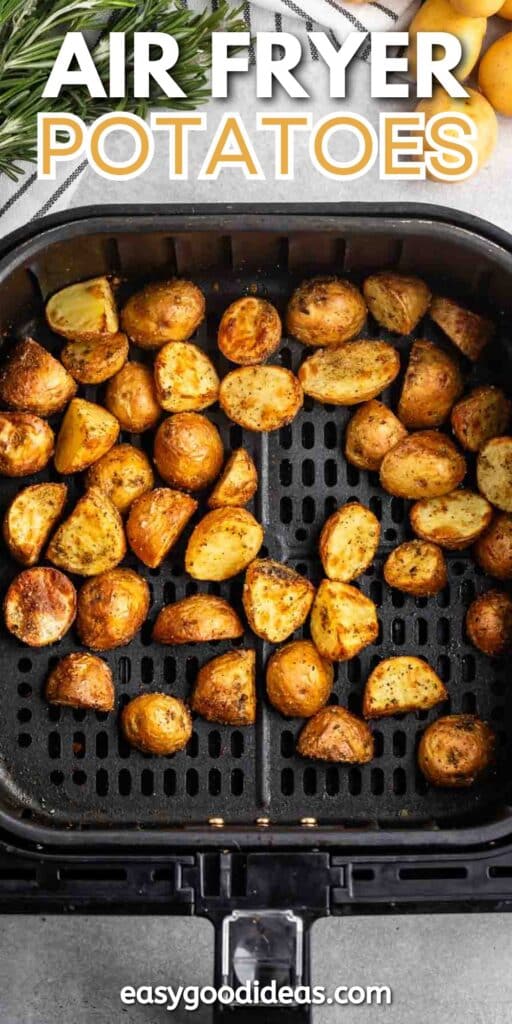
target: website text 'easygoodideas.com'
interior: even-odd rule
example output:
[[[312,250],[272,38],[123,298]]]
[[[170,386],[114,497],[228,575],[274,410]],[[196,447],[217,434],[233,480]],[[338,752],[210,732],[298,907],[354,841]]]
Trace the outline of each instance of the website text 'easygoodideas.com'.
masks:
[[[257,1006],[291,1006],[295,1005],[310,1006],[357,1006],[361,1005],[388,1006],[392,1004],[392,989],[386,985],[340,985],[330,990],[323,986],[316,985],[280,986],[275,980],[267,984],[248,982],[237,987],[226,985],[220,987],[208,986],[157,986],[145,985],[137,986],[125,985],[120,992],[120,1000],[124,1006],[143,1005],[164,1007],[171,1013],[181,1008],[193,1012],[204,1006],[211,1006],[215,1004]]]

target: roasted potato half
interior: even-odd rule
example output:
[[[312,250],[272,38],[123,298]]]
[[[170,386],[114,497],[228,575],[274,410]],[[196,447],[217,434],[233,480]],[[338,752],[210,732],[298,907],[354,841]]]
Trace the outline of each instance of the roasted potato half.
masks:
[[[35,565],[52,530],[61,516],[67,497],[67,485],[47,482],[30,486],[20,491],[11,502],[5,514],[3,525],[3,536],[10,553],[15,560],[26,566]]]
[[[162,608],[158,614],[153,631],[153,640],[165,644],[185,644],[238,638],[243,636],[244,628],[237,613],[225,599],[217,596],[205,594],[196,594]]]
[[[168,488],[157,488],[143,494],[132,503],[126,527],[126,532],[129,546],[140,561],[151,568],[158,568],[179,537],[197,508],[197,501],[188,495]]]
[[[196,525],[189,539],[185,556],[185,569],[193,579],[209,581],[220,581],[228,579],[245,570],[256,557],[263,542],[264,536],[263,528],[249,511],[244,508],[229,507],[212,510]]]
[[[410,510],[410,523],[415,534],[427,541],[431,541],[449,550],[463,549],[473,543],[488,526],[491,521],[493,513],[492,508],[488,501],[477,493],[461,488],[443,496],[422,500],[415,503]]]
[[[512,515],[505,513],[497,513],[485,532],[478,537],[474,549],[476,561],[486,573],[498,579],[505,580],[512,579]]]
[[[96,404],[80,398],[73,398],[62,421],[57,440],[54,460],[57,471],[64,475],[85,470],[111,449],[117,440],[119,433],[119,422],[107,410]]]
[[[473,361],[477,361],[494,335],[495,331],[494,324],[489,320],[467,309],[448,298],[434,297],[430,306],[429,314],[432,319],[464,355]]]
[[[192,735],[192,721],[190,713],[183,701],[167,694],[159,693],[146,693],[135,697],[123,708],[121,716],[121,729],[129,744],[143,752],[162,756],[174,754],[185,747]]]
[[[451,415],[452,428],[457,439],[463,448],[477,453],[490,439],[505,434],[511,419],[511,404],[501,389],[489,385],[485,385],[474,389],[453,407]]]
[[[264,362],[279,346],[281,340],[282,328],[280,317],[274,306],[266,300],[255,296],[245,296],[232,303],[224,313],[221,320],[218,333],[218,347],[227,359],[240,365],[252,365]]]
[[[348,423],[345,439],[345,456],[348,462],[360,469],[374,471],[379,469],[385,455],[397,444],[407,436],[407,431],[401,422],[389,408],[376,399],[372,399],[358,408]]]
[[[148,583],[132,569],[116,568],[101,573],[85,582],[78,593],[77,616],[77,631],[82,643],[95,650],[109,650],[129,643],[140,629],[147,616],[150,603],[150,593]]]
[[[311,637],[320,654],[330,661],[345,661],[354,657],[362,650],[376,640],[379,630],[376,607],[373,602],[352,585],[337,581],[323,580],[318,588],[313,605],[310,623]]]
[[[199,347],[189,342],[170,342],[163,346],[156,355],[154,366],[154,373],[157,398],[162,408],[170,412],[197,411],[203,410],[217,401],[219,390],[219,378],[211,360]]]
[[[469,639],[474,645],[485,654],[491,656],[496,656],[508,653],[512,650],[512,599],[508,594],[495,590],[491,590],[475,599],[469,607],[466,618],[466,628]]]
[[[195,491],[205,488],[218,476],[222,467],[224,452],[223,444],[217,427],[202,414],[191,412],[181,412],[169,417],[162,422],[156,433],[154,444],[154,460],[160,475],[164,481],[174,487]]]
[[[203,320],[205,315],[205,298],[200,289],[190,281],[179,279],[173,279],[168,281],[151,283],[131,297],[125,305],[121,313],[122,328],[137,345],[144,349],[157,349],[170,341],[185,341],[189,339]]]
[[[282,715],[289,717],[311,717],[327,703],[332,690],[334,673],[332,664],[321,656],[310,640],[296,640],[287,644],[272,655],[268,663],[266,673],[266,688],[269,701]]]
[[[371,761],[374,756],[374,740],[367,723],[343,707],[332,705],[321,709],[305,724],[298,738],[297,751],[302,757],[332,762],[363,764]]]
[[[302,283],[293,294],[287,309],[287,332],[306,345],[326,347],[333,345],[339,345],[356,336],[365,324],[367,312],[365,302],[360,290],[348,281],[335,277],[317,277]]]
[[[334,580],[349,582],[362,574],[371,563],[377,551],[380,539],[380,524],[376,517],[369,509],[357,502],[352,502],[345,505],[332,514],[325,524],[320,535],[319,548],[322,565],[326,576]]]
[[[447,584],[447,571],[444,556],[440,547],[436,544],[421,540],[406,541],[395,549],[388,557],[384,566],[384,577],[389,586],[416,596],[433,596],[443,589]]]
[[[487,442],[478,454],[477,465],[477,479],[479,490],[492,504],[502,511],[512,512],[512,437],[505,436],[494,438]]]
[[[440,426],[448,416],[454,403],[461,394],[463,385],[461,374],[457,363],[437,345],[425,340],[418,340],[413,343],[398,406],[398,415],[402,423],[409,429],[425,429]]]
[[[105,397],[105,405],[118,421],[122,430],[133,433],[141,433],[155,426],[160,418],[162,410],[157,400],[154,378],[151,368],[137,362],[127,362],[108,382]]]
[[[122,516],[126,514],[135,500],[147,491],[151,490],[154,484],[154,474],[148,459],[144,452],[129,444],[120,444],[113,447],[88,469],[86,476],[86,486],[98,488],[105,492]]]
[[[386,389],[398,375],[400,367],[399,355],[391,345],[382,341],[362,340],[353,341],[341,346],[321,350],[308,357],[299,369],[299,379],[305,393],[321,402],[337,405],[354,405],[370,400]]]
[[[22,642],[32,647],[42,647],[57,642],[67,633],[75,619],[77,600],[75,588],[70,580],[62,573],[55,569],[47,567],[38,567],[25,570],[12,581],[7,591],[4,601],[4,615],[7,629]]]
[[[51,540],[46,553],[48,560],[58,567],[79,575],[94,576],[116,566],[126,554],[126,543],[121,516],[106,494],[97,487],[92,487],[79,500],[70,515],[58,528]]]
[[[46,319],[51,329],[58,334],[70,340],[93,340],[117,334],[119,327],[118,313],[111,285],[107,277],[99,277],[70,285],[54,294],[46,304]]]
[[[380,482],[385,491],[393,495],[414,500],[442,496],[454,490],[462,481],[466,473],[466,464],[465,459],[448,437],[436,431],[421,431],[407,437],[396,445],[383,459],[380,469]]]
[[[314,587],[308,580],[287,565],[268,559],[255,559],[249,566],[246,573],[243,591],[243,605],[250,627],[255,634],[271,643],[279,643],[285,640],[304,623],[310,610],[314,596]]]
[[[85,385],[94,385],[102,383],[109,379],[119,372],[127,361],[129,349],[128,339],[125,334],[120,332],[107,338],[71,341],[66,344],[62,350],[60,358],[64,366],[74,380]]]
[[[435,786],[452,787],[463,787],[472,785],[492,763],[494,755],[495,737],[489,726],[475,716],[461,714],[445,716],[438,719],[429,725],[422,736],[418,750],[418,766],[429,782]]]
[[[48,701],[54,704],[107,712],[114,709],[115,693],[111,669],[103,660],[89,653],[75,652],[63,657],[51,672],[46,683],[45,694]]]
[[[0,372],[0,401],[14,409],[42,416],[49,416],[63,409],[74,395],[77,388],[76,383],[61,363],[52,356],[46,349],[29,337],[17,343],[10,352]]]
[[[236,650],[219,656],[206,663],[199,671],[191,700],[191,708],[206,720],[234,726],[248,726],[254,724],[256,716],[255,652],[251,650]]]
[[[54,451],[54,432],[42,418],[30,413],[6,412],[0,412],[0,473],[8,477],[20,477],[34,474],[46,467]]]
[[[400,713],[430,709],[447,698],[448,694],[444,684],[432,668],[424,661],[419,658],[408,656],[386,658],[374,668],[366,682],[363,699],[363,714],[365,718],[370,719],[390,716]]]
[[[275,365],[244,366],[229,373],[221,382],[219,396],[220,405],[226,415],[234,422],[246,429],[257,432],[268,432],[279,429],[292,421],[303,405],[303,390],[298,380],[290,370]]]
[[[246,505],[253,497],[258,487],[258,474],[252,457],[245,449],[241,448],[233,452],[229,458],[220,477],[207,501],[209,508],[216,508],[230,506],[240,507]]]
[[[403,335],[411,333],[428,310],[431,299],[431,293],[425,282],[416,277],[389,271],[384,271],[368,277],[364,282],[363,291],[370,313],[380,325],[393,332]]]

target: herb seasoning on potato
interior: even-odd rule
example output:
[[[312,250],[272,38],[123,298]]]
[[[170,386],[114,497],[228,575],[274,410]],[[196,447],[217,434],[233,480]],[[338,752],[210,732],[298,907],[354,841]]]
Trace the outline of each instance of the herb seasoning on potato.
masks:
[[[249,566],[246,573],[242,599],[245,612],[252,631],[261,638],[273,643],[281,643],[303,624],[310,610],[315,592],[312,583],[290,567],[269,559],[255,559]]]
[[[282,331],[281,322],[278,312],[270,302],[259,297],[247,296],[233,302],[224,313],[221,320],[218,333],[218,345],[220,350],[227,359],[239,365],[253,365],[263,362],[276,351],[280,344]]]
[[[114,708],[115,693],[111,669],[103,660],[93,654],[77,652],[63,657],[52,670],[46,683],[45,696],[50,703],[78,708],[109,712]]]
[[[255,653],[251,650],[236,650],[219,656],[206,663],[199,671],[191,701],[191,708],[202,717],[210,721],[233,726],[249,726],[255,723],[256,713]]]
[[[432,785],[444,787],[464,787],[472,785],[484,772],[492,762],[494,756],[495,736],[490,727],[475,716],[460,714],[446,716],[438,719],[429,725],[423,734],[418,750],[418,765],[423,774]]]
[[[292,641],[273,653],[267,665],[266,676],[266,688],[269,701],[282,715],[289,717],[311,717],[327,703],[332,690],[334,672],[332,663],[321,656],[312,642],[308,640]]]
[[[185,747],[192,735],[192,722],[190,713],[183,701],[167,694],[155,692],[142,694],[131,700],[123,709],[121,716],[121,728],[128,743],[143,752],[163,756],[174,754]]]
[[[300,733],[297,745],[297,753],[306,758],[333,762],[363,764],[371,761],[374,756],[374,742],[372,734],[366,722],[343,707],[337,706],[328,706],[318,711],[306,724]]]
[[[307,346],[324,347],[341,344],[355,337],[362,329],[366,320],[366,304],[360,291],[351,282],[335,277],[317,277],[303,283],[297,288],[289,302],[287,313],[287,331]]]

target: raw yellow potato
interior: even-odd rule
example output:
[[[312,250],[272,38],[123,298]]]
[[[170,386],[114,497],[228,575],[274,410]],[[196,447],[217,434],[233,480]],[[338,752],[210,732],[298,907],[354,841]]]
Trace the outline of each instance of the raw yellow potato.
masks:
[[[168,281],[151,283],[131,297],[124,306],[121,315],[122,328],[139,347],[146,349],[156,349],[170,341],[187,341],[203,320],[205,313],[205,298],[200,289],[190,281],[179,279],[173,279]]]
[[[472,361],[477,361],[492,338],[495,332],[495,326],[491,321],[471,311],[457,303],[453,300],[445,297],[433,297],[429,311],[429,316],[443,331],[462,353]]]
[[[512,599],[508,594],[495,590],[491,590],[475,599],[469,607],[466,618],[466,628],[469,639],[483,653],[490,656],[496,656],[508,653],[512,650]]]
[[[256,635],[272,643],[279,643],[285,640],[304,623],[312,605],[314,594],[314,587],[308,580],[287,565],[268,559],[257,559],[249,565],[246,573],[243,591],[243,604],[249,625]]]
[[[478,454],[477,465],[477,479],[479,490],[490,502],[502,511],[512,512],[512,437],[505,436],[494,438],[487,442]]]
[[[41,552],[53,528],[62,513],[67,498],[67,486],[62,483],[41,483],[24,488],[15,497],[6,511],[3,523],[3,536],[10,553],[15,560],[26,566],[34,565],[38,560]]]
[[[254,724],[256,716],[255,652],[251,650],[237,650],[221,655],[204,664],[198,674],[191,702],[192,709],[208,721],[235,726],[248,726]]]
[[[292,421],[303,405],[303,391],[301,385],[292,372],[287,369],[273,365],[259,365],[242,367],[229,373],[221,382],[219,397],[220,406],[230,419],[246,429],[259,432],[267,432],[278,429]]]
[[[384,566],[384,577],[389,586],[417,596],[431,596],[437,593],[447,585],[447,571],[444,557],[440,547],[427,541],[409,541],[403,543],[390,554]]]
[[[378,470],[385,455],[397,444],[407,436],[407,430],[391,410],[378,400],[372,399],[358,408],[348,423],[345,440],[345,456],[347,461],[361,469],[370,470]]]
[[[219,389],[219,379],[214,366],[208,356],[197,346],[189,342],[169,342],[160,349],[155,359],[154,370],[157,399],[162,408],[170,412],[195,411],[203,410],[217,401]]]
[[[57,530],[50,542],[46,555],[50,562],[72,573],[85,576],[93,576],[112,568],[120,562],[126,553],[126,544],[122,521],[118,511],[103,491],[94,487],[89,489],[77,503],[70,515]]]
[[[283,716],[309,718],[327,703],[332,690],[334,673],[332,664],[321,656],[310,640],[295,640],[274,652],[268,663],[266,673],[266,688],[269,701]]]
[[[337,405],[354,405],[374,398],[388,387],[399,373],[400,367],[399,355],[391,345],[382,341],[362,340],[350,342],[344,345],[320,350],[307,358],[300,368],[298,376],[305,393],[322,402]]]
[[[392,449],[383,459],[380,470],[380,481],[383,489],[396,496],[412,499],[419,499],[440,496],[448,493],[461,483],[466,473],[466,464],[464,458],[450,439],[435,430],[418,432],[406,438]]]
[[[117,308],[110,282],[106,277],[99,277],[68,286],[52,296],[46,306],[46,317],[49,325],[52,330],[70,340],[94,340],[117,334],[119,327]]]
[[[151,568],[157,568],[162,562],[176,542],[198,506],[196,501],[189,495],[167,488],[157,488],[140,496],[132,504],[126,526],[126,532],[129,545],[139,560]]]
[[[80,398],[73,398],[62,421],[56,444],[55,459],[55,467],[62,475],[83,471],[97,461],[112,448],[118,437],[120,428],[117,419],[101,406]]]
[[[63,409],[76,392],[76,383],[65,368],[44,348],[31,338],[27,338],[16,344],[9,354],[0,373],[0,401],[14,409],[42,416],[49,416]]]
[[[282,333],[281,320],[275,307],[269,301],[253,296],[247,296],[233,302],[224,313],[220,323],[218,335],[218,345],[220,350],[227,359],[240,365],[252,365],[264,362],[278,348]]]
[[[150,601],[150,593],[148,583],[133,570],[124,568],[114,568],[87,580],[79,591],[77,609],[77,631],[81,641],[84,645],[96,650],[110,650],[129,643],[139,630],[147,617]]]
[[[449,355],[436,345],[426,340],[418,340],[413,343],[398,406],[398,415],[403,424],[409,429],[426,429],[440,426],[448,416],[454,403],[461,393],[463,386],[462,378],[458,365]]]
[[[165,644],[185,644],[238,638],[243,636],[244,628],[237,613],[225,599],[215,595],[197,594],[163,607],[158,614],[153,631],[153,641]]]
[[[331,579],[349,582],[363,573],[373,560],[380,542],[380,524],[376,517],[369,509],[357,502],[350,502],[334,512],[325,523],[320,536],[319,547],[320,556],[325,575]]]
[[[360,290],[350,282],[336,277],[317,277],[302,283],[295,291],[289,303],[287,311],[287,331],[300,341],[309,346],[324,346],[339,345],[356,336],[365,324],[367,312],[365,302]]]
[[[44,468],[48,463],[53,453],[54,447],[54,434],[47,422],[32,413],[6,412],[0,412],[0,473],[8,477],[17,477],[35,474]]]
[[[258,487],[258,474],[252,458],[247,450],[240,448],[233,452],[229,458],[220,477],[207,501],[209,508],[215,508],[229,506],[236,506],[240,507],[247,504],[253,497]]]
[[[125,334],[119,333],[105,338],[70,341],[63,347],[61,354],[61,361],[73,378],[80,383],[86,385],[93,385],[103,383],[121,370],[127,360],[129,349],[128,340]]]
[[[182,412],[173,415],[164,420],[157,430],[154,443],[154,460],[160,475],[164,481],[174,487],[195,491],[207,487],[219,475],[223,462],[224,450],[220,434],[216,426],[202,414],[191,412]]]
[[[442,32],[452,34],[460,40],[462,47],[462,58],[457,68],[453,73],[461,81],[468,77],[479,57],[487,26],[486,17],[468,17],[458,13],[448,0],[425,0],[413,19],[409,28],[409,46],[408,51],[409,71],[414,78],[417,73],[417,33],[433,33]]]
[[[446,699],[448,695],[445,686],[432,668],[424,661],[418,658],[409,656],[387,658],[379,663],[371,673],[366,682],[363,699],[363,716],[368,719],[378,718],[418,710],[427,710]]]
[[[506,116],[512,116],[512,33],[508,33],[492,43],[482,58],[479,66],[478,83],[481,90],[497,112]]]
[[[32,647],[41,647],[57,642],[68,632],[75,618],[76,612],[76,591],[71,581],[62,573],[55,569],[44,567],[38,567],[25,570],[12,581],[7,591],[4,601],[5,626],[20,641]]]
[[[333,705],[320,709],[306,724],[300,733],[297,745],[297,751],[302,757],[333,762],[364,764],[370,762],[374,756],[374,742],[372,734],[366,722],[342,707]]]
[[[192,721],[190,713],[183,701],[167,694],[153,692],[140,695],[131,700],[123,709],[121,717],[121,729],[129,744],[143,752],[162,756],[171,755],[184,748],[192,735]]]
[[[105,493],[122,515],[126,514],[135,500],[142,494],[150,490],[154,484],[154,474],[148,459],[144,452],[129,444],[120,444],[113,447],[86,472],[86,487],[97,487]]]
[[[51,672],[46,683],[45,694],[48,701],[54,704],[107,712],[114,708],[115,692],[111,669],[102,659],[89,653],[74,652],[62,658]]]
[[[481,93],[465,86],[468,96],[461,98],[451,97],[439,84],[434,90],[432,98],[424,98],[417,104],[416,111],[424,113],[426,123],[433,117],[439,114],[461,113],[470,116],[476,127],[477,137],[474,143],[477,155],[477,161],[473,174],[487,164],[496,146],[498,135],[498,122],[492,106]],[[456,135],[458,130],[446,128],[447,135]],[[447,155],[448,161],[453,161],[455,157]],[[425,151],[429,148],[425,139],[424,145]]]
[[[488,725],[473,715],[445,715],[429,725],[422,736],[418,750],[418,765],[424,775],[431,784],[444,787],[464,787],[472,785],[491,763],[494,757],[495,735]]]
[[[487,530],[479,537],[475,545],[474,550],[476,561],[486,573],[498,579],[505,580],[512,579],[512,515],[505,513],[497,513]]]
[[[311,637],[320,654],[331,661],[345,661],[354,657],[367,646],[374,642],[378,635],[379,627],[375,604],[352,585],[337,581],[323,580],[318,588],[314,601],[310,621]]]
[[[264,532],[262,527],[250,512],[243,508],[230,507],[216,509],[206,514],[194,529],[189,539],[185,556],[185,569],[193,579],[209,581],[220,581],[228,579],[245,570],[256,557],[263,542]]]
[[[369,311],[377,322],[388,330],[404,335],[411,333],[428,309],[432,295],[425,282],[416,277],[390,271],[384,271],[370,276],[364,281],[363,290]]]
[[[511,416],[511,404],[501,389],[490,385],[484,385],[474,389],[454,406],[451,415],[451,424],[458,441],[466,449],[476,452],[480,450],[488,440],[505,433],[509,425]]]
[[[156,425],[161,415],[161,409],[157,400],[153,373],[151,369],[143,364],[136,362],[127,362],[118,373],[110,379],[106,389],[105,400],[106,406],[119,422],[121,429],[128,432],[141,433]]]
[[[449,550],[463,549],[473,543],[488,526],[491,521],[493,513],[491,505],[480,495],[467,489],[460,489],[443,496],[423,500],[415,503],[410,511],[410,520],[413,531],[424,540],[431,541]]]
[[[512,20],[512,0],[505,0],[505,3],[499,8],[498,12],[498,16],[506,20]]]

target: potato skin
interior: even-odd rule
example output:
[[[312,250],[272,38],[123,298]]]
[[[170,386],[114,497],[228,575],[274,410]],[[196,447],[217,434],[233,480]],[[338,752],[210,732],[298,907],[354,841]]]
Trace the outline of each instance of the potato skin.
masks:
[[[297,640],[291,642],[274,652],[267,665],[266,676],[266,688],[269,701],[283,716],[309,718],[327,703],[332,689],[334,673],[332,664],[321,656],[311,641],[305,640]]]
[[[30,337],[18,342],[10,352],[0,372],[0,400],[15,410],[43,416],[49,416],[62,410],[74,395],[77,389],[76,383],[61,363],[53,357],[54,356]]]
[[[77,601],[75,588],[70,580],[62,573],[55,569],[47,567],[38,567],[25,570],[12,581],[7,591],[4,601],[4,609],[5,623],[8,630],[21,641],[31,647],[42,647],[57,642],[68,632],[75,618]]]
[[[107,712],[114,709],[115,694],[112,673],[109,666],[101,659],[88,653],[76,652],[63,657],[51,672],[46,683],[45,694],[47,700],[54,704]]]
[[[157,488],[143,494],[132,503],[126,527],[126,532],[129,545],[137,558],[150,568],[157,568],[167,555],[198,507],[196,501],[189,495],[167,488]]]
[[[448,437],[435,431],[422,431],[409,436],[395,446],[383,459],[380,470],[380,484],[391,495],[412,499],[418,499],[442,496],[455,489],[462,481],[466,473],[465,459]]]
[[[475,599],[469,607],[466,618],[466,628],[469,639],[474,645],[485,654],[492,656],[501,655],[512,651],[512,600],[508,594],[495,590],[491,590]]]
[[[118,510],[123,515],[127,514],[134,501],[144,493],[152,489],[154,482],[154,476],[152,468],[144,452],[128,444],[120,444],[113,447],[100,459],[88,469],[85,480],[86,488],[97,487],[107,495]]]
[[[69,516],[59,527],[53,536],[47,549],[46,556],[53,564],[72,573],[87,576],[94,576],[116,566],[126,554],[126,543],[121,516],[106,494],[97,488],[91,487],[79,501]]]
[[[48,537],[63,511],[67,496],[67,486],[62,483],[42,483],[23,488],[14,498],[6,511],[3,522],[3,537],[12,557],[23,565],[28,566],[36,564]]]
[[[345,456],[348,462],[360,469],[374,471],[379,469],[385,455],[397,444],[407,436],[407,430],[391,410],[378,400],[372,399],[359,407],[351,418],[348,424],[345,439]]]
[[[141,433],[155,426],[161,416],[162,411],[157,399],[153,373],[150,368],[138,362],[132,361],[125,364],[108,382],[105,397],[105,404],[107,408],[117,419],[123,432]]]
[[[303,282],[292,295],[287,310],[287,331],[306,345],[324,347],[341,344],[354,337],[360,332],[366,320],[366,304],[360,291],[351,282],[335,277],[317,277]]]
[[[425,282],[419,278],[389,271],[384,271],[368,277],[364,282],[363,291],[370,313],[379,324],[389,330],[405,336],[412,332],[427,311],[431,300],[431,293]]]
[[[228,579],[245,570],[257,555],[264,539],[264,532],[262,527],[247,509],[230,507],[215,509],[205,515],[195,527],[189,539],[185,556],[185,569],[193,579],[208,581],[220,581]]]
[[[417,710],[427,710],[446,699],[448,695],[446,688],[430,665],[418,658],[409,656],[400,656],[384,659],[374,668],[366,682],[363,699],[363,716],[368,719],[392,716],[399,713],[411,712]]]
[[[362,574],[371,563],[377,551],[380,539],[380,523],[369,509],[357,502],[349,502],[331,515],[324,525],[320,536],[319,547],[320,556],[325,575],[330,579],[349,582]]]
[[[208,407],[217,401],[219,390],[219,379],[213,364],[205,352],[190,342],[169,342],[158,351],[154,365],[154,373],[157,398],[162,408],[169,412],[200,411]]]
[[[374,756],[374,740],[367,723],[343,707],[332,705],[321,709],[306,723],[299,736],[297,746],[297,753],[307,758],[333,762],[362,764],[370,762]]]
[[[87,580],[82,586],[78,594],[77,615],[76,627],[81,642],[94,650],[109,650],[128,644],[140,629],[148,614],[150,601],[150,593],[148,583],[132,569],[114,568]]]
[[[320,654],[329,661],[345,661],[351,659],[367,646],[373,643],[378,636],[379,628],[375,604],[352,585],[337,581],[323,580],[318,588],[313,605],[310,622],[311,637]]]
[[[497,513],[486,531],[479,536],[474,547],[474,553],[476,561],[487,574],[501,580],[512,580],[512,515],[505,513]]]
[[[225,414],[234,422],[246,429],[257,432],[268,432],[279,429],[292,421],[303,405],[303,390],[298,380],[290,370],[273,365],[259,365],[239,368],[228,373],[221,382],[219,396],[219,403]]]
[[[495,332],[494,324],[489,320],[472,312],[449,298],[434,297],[431,303],[429,313],[431,318],[464,355],[473,361],[477,361],[492,338]]]
[[[479,453],[477,461],[477,479],[479,490],[492,504],[502,511],[512,512],[512,437],[503,436],[494,438],[487,442]]]
[[[54,447],[54,432],[43,419],[30,413],[6,412],[0,412],[0,473],[8,477],[20,477],[34,474],[46,467],[53,453]]]
[[[282,330],[280,317],[274,306],[266,300],[255,296],[246,296],[235,301],[225,310],[220,323],[217,340],[219,349],[227,359],[240,365],[252,365],[264,362],[280,345]]]
[[[399,355],[391,345],[382,341],[356,340],[341,346],[323,349],[308,357],[299,369],[298,377],[305,393],[321,402],[337,405],[352,405],[362,403],[375,397],[387,388],[398,375],[400,367]]]
[[[199,671],[191,700],[191,708],[208,721],[235,726],[248,726],[254,724],[256,715],[255,653],[251,650],[235,650],[219,656],[206,663]]]
[[[281,643],[303,624],[311,608],[315,591],[314,587],[309,581],[290,567],[269,559],[256,559],[249,565],[245,577],[242,600],[247,619],[252,630],[257,636],[272,643]]]
[[[125,334],[120,332],[104,339],[85,340],[68,342],[61,351],[61,362],[74,380],[85,385],[91,385],[103,383],[120,371],[127,360],[129,349],[128,339]]]
[[[462,392],[463,383],[459,368],[456,362],[438,346],[426,340],[418,340],[413,343],[398,406],[398,415],[402,423],[409,429],[425,429],[440,426],[448,416],[453,405]]]
[[[195,491],[205,489],[218,475],[222,467],[224,452],[222,441],[217,427],[202,414],[182,412],[169,417],[162,422],[157,431],[154,443],[154,460],[160,475],[164,481],[174,487]]]
[[[85,470],[104,455],[115,443],[119,434],[119,423],[109,412],[97,404],[75,397],[70,403],[61,424],[56,444],[54,463],[58,472],[64,475]]]
[[[252,457],[245,449],[241,448],[234,451],[230,456],[207,502],[210,509],[230,506],[242,507],[252,500],[258,486],[258,474]]]
[[[192,735],[192,722],[190,713],[183,701],[167,694],[155,692],[140,695],[131,700],[122,710],[121,719],[121,729],[129,744],[143,752],[163,756],[172,754],[184,748]]]
[[[158,614],[153,630],[153,641],[165,644],[185,644],[238,638],[243,636],[244,628],[237,613],[225,599],[214,595],[197,594],[163,607]]]
[[[151,283],[131,297],[125,305],[121,313],[122,328],[137,345],[144,349],[157,349],[169,341],[185,341],[189,339],[203,320],[205,313],[205,298],[200,289],[190,281],[176,278],[168,281]]]
[[[454,434],[463,448],[476,452],[480,450],[489,439],[505,434],[510,423],[512,404],[500,389],[489,385],[485,385],[474,389],[453,407],[451,415],[451,423]]]
[[[426,499],[415,503],[410,510],[410,520],[413,531],[422,539],[433,542],[449,550],[463,549],[473,543],[488,526],[492,518],[493,513],[491,505],[481,495],[466,489],[459,489],[441,497]]]
[[[119,327],[118,314],[111,285],[107,277],[98,277],[86,281],[73,284],[60,290],[51,297],[46,306],[46,317],[49,325],[54,332],[70,340],[95,340],[117,334]]]
[[[472,785],[492,762],[494,755],[495,735],[488,725],[475,716],[462,714],[445,716],[436,720],[427,727],[420,741],[418,752],[418,764],[421,771],[432,785],[445,787],[464,787]]]
[[[403,543],[392,552],[387,559],[384,566],[384,577],[389,586],[417,596],[433,596],[443,589],[447,584],[447,573],[445,561],[441,548],[437,545],[426,541],[414,540]]]

